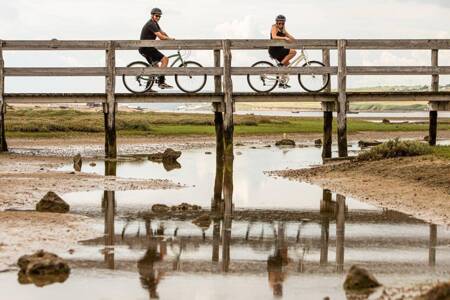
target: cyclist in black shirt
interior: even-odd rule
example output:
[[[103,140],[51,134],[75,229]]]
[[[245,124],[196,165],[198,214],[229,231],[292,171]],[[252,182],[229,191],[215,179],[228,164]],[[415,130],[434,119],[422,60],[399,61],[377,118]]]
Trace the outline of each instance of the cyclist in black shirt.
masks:
[[[151,12],[151,19],[143,26],[140,39],[143,40],[156,40],[157,37],[161,40],[175,40],[169,37],[164,31],[162,31],[158,23],[162,15],[161,9],[157,8],[153,8]],[[160,52],[154,47],[143,47],[139,49],[140,54],[144,56],[150,64],[155,62],[160,63],[159,68],[166,68],[170,60]],[[159,88],[164,89],[173,88],[169,85],[165,82],[165,76],[159,76]]]

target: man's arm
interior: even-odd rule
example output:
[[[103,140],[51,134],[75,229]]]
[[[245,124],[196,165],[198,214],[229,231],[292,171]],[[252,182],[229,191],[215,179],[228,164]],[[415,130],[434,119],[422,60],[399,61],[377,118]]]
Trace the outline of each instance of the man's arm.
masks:
[[[162,32],[155,32],[155,35],[161,40],[173,40],[173,38],[171,38],[166,34],[165,34]]]
[[[293,36],[286,31],[285,33],[287,37],[288,37],[290,41],[294,41],[295,39]]]

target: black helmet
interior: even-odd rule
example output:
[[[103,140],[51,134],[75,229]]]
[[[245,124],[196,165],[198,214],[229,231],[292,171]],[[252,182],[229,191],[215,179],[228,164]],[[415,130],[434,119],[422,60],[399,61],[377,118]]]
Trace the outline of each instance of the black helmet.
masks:
[[[286,17],[283,15],[279,15],[276,17],[276,21],[282,21],[286,22]]]
[[[153,15],[157,14],[158,15],[162,15],[162,10],[158,8],[154,8],[151,10],[151,14]]]

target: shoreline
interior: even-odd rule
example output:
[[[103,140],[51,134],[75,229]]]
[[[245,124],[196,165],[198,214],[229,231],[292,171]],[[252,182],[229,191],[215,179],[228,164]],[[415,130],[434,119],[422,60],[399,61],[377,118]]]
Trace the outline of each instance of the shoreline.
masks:
[[[319,166],[309,169],[273,171],[266,172],[270,175],[318,185],[325,189],[348,196],[354,197],[364,202],[385,208],[402,212],[427,222],[439,225],[450,225],[450,174],[450,161],[437,158],[433,156],[420,156],[416,157],[406,157],[386,159],[378,161],[360,162],[342,162],[323,166]]]

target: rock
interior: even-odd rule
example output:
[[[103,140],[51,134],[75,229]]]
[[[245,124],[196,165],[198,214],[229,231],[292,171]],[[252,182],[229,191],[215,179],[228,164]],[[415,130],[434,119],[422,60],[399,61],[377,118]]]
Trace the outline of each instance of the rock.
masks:
[[[205,154],[207,155],[211,155],[213,153],[209,151],[206,151]]]
[[[25,255],[19,258],[17,263],[20,269],[19,274],[19,283],[24,284],[32,283],[40,287],[57,282],[63,283],[68,277],[70,273],[70,268],[66,261],[54,254],[41,250],[31,255]]]
[[[344,285],[344,290],[358,291],[362,290],[371,289],[381,286],[381,284],[377,281],[375,277],[366,270],[355,265],[353,265],[350,269],[345,280]]]
[[[390,124],[391,123],[390,120],[389,120],[385,118],[383,120],[382,118],[382,123],[385,124]]]
[[[424,141],[429,142],[429,136],[425,136],[423,139]]]
[[[96,163],[92,162],[89,164],[91,167],[95,167],[96,165]]]
[[[181,155],[181,153],[180,151],[176,151],[170,148],[167,149],[163,152],[165,153],[158,153],[150,154],[148,157],[149,160],[156,162],[165,162],[163,161],[169,162],[173,162],[177,160]]]
[[[269,148],[273,147],[271,145],[267,145],[263,147]]]
[[[440,283],[435,286],[427,292],[424,294],[420,296],[415,298],[414,300],[445,300],[450,299],[450,282],[446,282],[448,283]]]
[[[278,141],[274,144],[277,146],[295,146],[295,141],[294,141],[290,139],[283,139]]]
[[[249,147],[252,149],[258,149],[256,148],[258,147],[254,146]]]
[[[236,155],[242,155],[242,152],[238,151],[237,150]]]
[[[181,164],[176,161],[171,161],[163,160],[163,166],[165,170],[169,172],[175,169],[179,169],[181,168]]]
[[[69,204],[66,203],[63,199],[53,192],[49,191],[36,205],[36,211],[42,212],[61,213],[65,213],[69,212],[70,208]]]
[[[204,230],[207,230],[210,226],[212,221],[211,220],[210,216],[208,214],[204,214],[196,218],[191,222]]]
[[[176,161],[181,155],[181,151],[176,151],[170,148],[167,148],[163,154],[163,161]]]
[[[244,146],[244,144],[239,142],[234,145],[236,146]]]
[[[82,163],[82,158],[80,153],[79,153],[73,157],[73,166],[75,171],[79,172],[81,171]]]
[[[158,213],[166,213],[170,210],[169,206],[168,206],[164,204],[154,204],[151,209],[153,211],[151,212]]]
[[[382,142],[375,140],[360,140],[358,143],[358,145],[362,148],[368,147],[375,146],[382,144]]]
[[[172,206],[171,209],[173,211],[196,211],[201,210],[201,206],[188,204],[189,203],[181,203],[180,205]]]
[[[316,139],[314,142],[315,146],[322,146],[322,140],[320,139]]]

